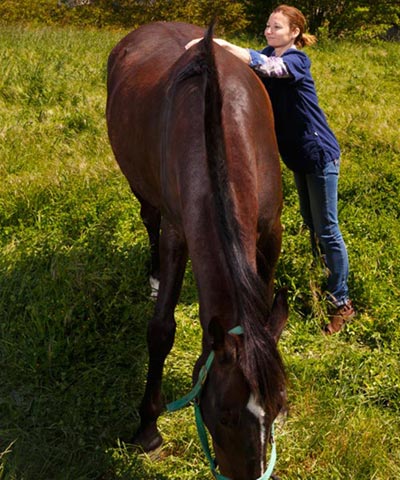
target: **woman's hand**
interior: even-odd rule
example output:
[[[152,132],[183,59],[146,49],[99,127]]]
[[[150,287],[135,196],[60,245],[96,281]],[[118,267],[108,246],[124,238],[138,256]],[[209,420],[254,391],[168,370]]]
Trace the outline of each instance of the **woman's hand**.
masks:
[[[203,40],[203,37],[199,38],[197,38],[192,40],[185,45],[185,49],[188,49],[202,40]],[[227,47],[229,44],[230,43],[222,39],[216,38],[214,38],[213,41],[219,45],[223,47]]]
[[[244,48],[235,45],[223,39],[215,38],[214,37],[213,41],[230,52],[244,62],[249,64],[251,59],[248,50]],[[188,49],[202,40],[204,38],[197,38],[192,40],[185,45],[185,49]]]
[[[194,39],[189,42],[185,45],[185,49],[187,50],[188,49],[192,46],[196,44],[202,40],[204,39],[202,38],[198,38]]]

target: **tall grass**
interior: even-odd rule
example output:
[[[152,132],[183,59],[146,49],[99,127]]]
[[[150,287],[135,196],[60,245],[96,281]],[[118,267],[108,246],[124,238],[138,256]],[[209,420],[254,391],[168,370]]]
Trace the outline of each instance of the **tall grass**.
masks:
[[[151,457],[131,452],[118,439],[133,432],[138,422],[137,406],[143,391],[147,358],[145,341],[146,325],[152,313],[147,280],[148,246],[136,203],[114,161],[108,144],[104,118],[106,66],[107,54],[124,33],[55,29],[0,28],[0,355],[0,478],[10,480],[70,480],[103,479],[146,480],[209,479],[210,475],[197,438],[191,409],[162,416],[159,423],[166,442],[160,451]],[[343,149],[339,201],[341,225],[349,251],[351,267],[350,287],[359,316],[343,333],[327,339],[319,332],[325,313],[320,291],[325,279],[323,269],[313,265],[306,232],[302,228],[291,172],[284,170],[284,240],[276,284],[289,286],[291,313],[281,344],[289,379],[289,415],[278,428],[278,472],[285,480],[373,480],[400,479],[400,380],[399,376],[400,334],[400,225],[399,220],[400,160],[398,80],[400,45],[392,44],[325,43],[309,51],[320,99]],[[176,344],[167,362],[163,393],[169,401],[190,389],[191,370],[200,348],[197,296],[189,267],[177,311],[178,328]]]

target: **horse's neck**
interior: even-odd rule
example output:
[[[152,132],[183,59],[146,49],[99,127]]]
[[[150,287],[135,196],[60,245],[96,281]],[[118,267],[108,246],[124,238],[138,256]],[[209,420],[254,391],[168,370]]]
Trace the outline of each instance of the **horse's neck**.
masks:
[[[200,318],[203,329],[207,332],[209,323],[213,317],[218,317],[226,330],[228,330],[236,325],[238,321],[237,316],[237,295],[234,289],[234,285],[231,279],[231,273],[226,263],[226,261],[216,238],[208,238],[208,242],[199,254],[199,252],[191,253],[191,257],[192,267],[196,281],[198,291],[200,311]]]
[[[183,219],[185,234],[199,295],[201,321],[204,329],[213,316],[220,317],[227,330],[237,325],[238,321],[237,317],[239,296],[235,273],[235,264],[233,252],[234,247],[240,251],[240,262],[245,262],[252,268],[256,268],[255,255],[255,226],[248,227],[245,223],[241,235],[242,242],[231,245],[221,232],[224,228],[221,224],[221,219],[213,199],[213,194],[208,194],[183,203],[184,205],[193,204],[197,205],[196,211],[191,210],[189,215],[183,212]]]

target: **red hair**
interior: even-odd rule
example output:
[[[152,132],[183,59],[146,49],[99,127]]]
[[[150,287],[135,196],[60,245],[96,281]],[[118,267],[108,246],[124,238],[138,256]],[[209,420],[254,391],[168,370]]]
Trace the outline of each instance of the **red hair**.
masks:
[[[295,45],[300,48],[314,44],[317,40],[315,36],[307,33],[305,33],[307,23],[305,18],[301,11],[294,7],[283,4],[274,9],[272,13],[276,13],[280,12],[287,17],[289,21],[289,25],[292,30],[296,28],[300,29],[295,41]]]

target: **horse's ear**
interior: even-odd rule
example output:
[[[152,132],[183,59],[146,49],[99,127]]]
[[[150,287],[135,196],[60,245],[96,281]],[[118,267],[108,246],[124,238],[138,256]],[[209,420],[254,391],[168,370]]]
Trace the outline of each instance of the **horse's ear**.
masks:
[[[231,335],[226,333],[222,325],[220,318],[214,316],[209,323],[208,331],[213,340],[212,344],[212,348],[214,352],[216,361],[220,365],[232,365],[237,361],[238,349],[238,343],[236,339],[237,335]]]
[[[208,331],[213,340],[213,347],[212,345],[213,350],[219,350],[224,347],[225,337],[225,332],[218,317],[214,316],[211,320],[208,327]]]
[[[277,344],[284,328],[286,324],[288,317],[287,289],[282,287],[275,296],[272,308],[271,313],[268,319],[267,329],[274,339]]]

